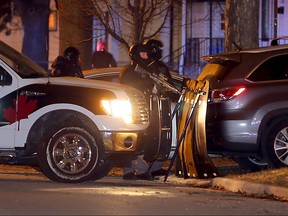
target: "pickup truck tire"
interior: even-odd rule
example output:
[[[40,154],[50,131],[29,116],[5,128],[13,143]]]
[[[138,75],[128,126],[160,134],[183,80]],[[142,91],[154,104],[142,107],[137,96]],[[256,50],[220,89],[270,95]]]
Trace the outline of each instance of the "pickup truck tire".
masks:
[[[45,176],[54,181],[66,183],[79,183],[95,178],[96,172],[103,169],[104,147],[99,133],[91,132],[81,124],[77,125],[77,123],[64,125],[55,125],[48,130],[43,141],[37,150],[39,166]],[[103,176],[102,172],[101,176]]]
[[[95,171],[94,172],[93,176],[89,179],[90,181],[97,180],[98,180],[108,175],[108,174],[111,170],[112,168],[111,164],[107,163],[101,163],[101,165],[97,167]]]

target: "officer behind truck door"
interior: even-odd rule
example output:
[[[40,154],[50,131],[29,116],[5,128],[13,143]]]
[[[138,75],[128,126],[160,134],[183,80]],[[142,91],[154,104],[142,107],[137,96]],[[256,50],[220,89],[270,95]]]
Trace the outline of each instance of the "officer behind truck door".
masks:
[[[129,51],[129,55],[131,59],[131,64],[124,67],[120,74],[120,83],[126,84],[136,88],[144,93],[148,104],[154,87],[155,86],[154,82],[147,73],[140,73],[141,69],[147,70],[147,65],[152,62],[148,57],[147,51],[147,46],[142,44],[135,44],[137,45],[132,45]],[[124,167],[124,172],[123,179],[128,180],[153,180],[154,174],[158,174],[160,169],[162,171],[163,162],[156,161],[151,168],[151,174],[147,172],[148,166],[147,162],[143,159],[143,155],[139,155],[137,159],[132,161],[130,167]]]
[[[164,88],[162,93],[157,88],[155,93],[155,83],[150,77],[147,73],[141,73],[141,69],[164,76],[166,80],[171,80],[171,76],[168,67],[164,63],[160,62],[162,55],[162,42],[157,40],[151,40],[144,44],[139,44],[131,46],[129,53],[131,60],[131,64],[125,67],[124,68],[120,75],[120,82],[124,84],[130,85],[144,92],[148,103],[150,99],[150,95],[153,93],[161,94],[164,93]],[[162,169],[164,162],[155,161],[152,166],[150,172],[151,170],[152,177],[149,172],[147,174],[148,165],[144,159],[143,160],[143,155],[139,155],[136,161],[132,161],[131,167],[124,168],[124,174],[123,178],[129,180],[135,180],[139,179],[146,180],[153,180],[152,176],[160,175],[164,175],[166,172],[166,170]]]

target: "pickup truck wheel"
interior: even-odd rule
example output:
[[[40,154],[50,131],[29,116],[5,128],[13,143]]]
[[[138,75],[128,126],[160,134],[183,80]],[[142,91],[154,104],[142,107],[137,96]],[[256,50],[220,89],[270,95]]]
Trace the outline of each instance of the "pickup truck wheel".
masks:
[[[108,175],[109,172],[111,171],[112,167],[109,163],[103,163],[98,167],[97,167],[96,171],[95,169],[93,176],[88,180],[97,180],[102,178]]]
[[[262,146],[263,154],[268,160],[270,166],[275,168],[279,168],[284,166],[288,166],[288,118],[281,118],[273,123],[268,127],[264,137]]]
[[[39,165],[43,173],[50,179],[54,181],[68,183],[77,183],[85,181],[95,176],[94,174],[103,162],[104,152],[102,142],[99,135],[93,136],[84,128],[79,126],[71,126],[61,127],[61,126],[56,129],[51,129],[46,136],[46,138],[38,148],[38,157]]]

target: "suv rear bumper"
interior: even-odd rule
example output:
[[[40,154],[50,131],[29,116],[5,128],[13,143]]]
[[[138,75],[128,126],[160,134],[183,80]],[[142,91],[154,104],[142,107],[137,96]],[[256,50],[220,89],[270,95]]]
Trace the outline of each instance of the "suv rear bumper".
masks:
[[[207,138],[207,148],[209,153],[213,153],[217,151],[225,151],[233,153],[234,151],[241,152],[253,153],[258,151],[259,147],[257,143],[257,134],[253,133],[249,133],[250,129],[251,121],[235,120],[228,120],[230,121],[212,122],[208,122],[206,126]]]

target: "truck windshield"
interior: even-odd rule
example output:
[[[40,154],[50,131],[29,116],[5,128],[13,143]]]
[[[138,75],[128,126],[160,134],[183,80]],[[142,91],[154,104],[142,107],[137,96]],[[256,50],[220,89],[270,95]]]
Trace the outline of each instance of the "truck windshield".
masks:
[[[0,42],[0,59],[6,63],[8,65],[22,78],[32,78],[47,77],[49,76],[49,72],[47,71],[27,57],[1,41]]]

